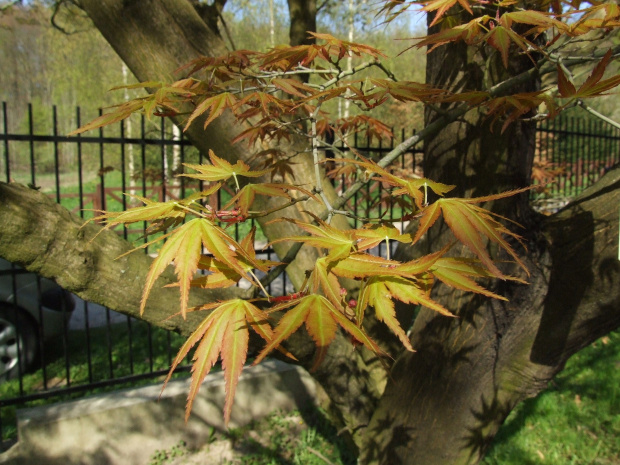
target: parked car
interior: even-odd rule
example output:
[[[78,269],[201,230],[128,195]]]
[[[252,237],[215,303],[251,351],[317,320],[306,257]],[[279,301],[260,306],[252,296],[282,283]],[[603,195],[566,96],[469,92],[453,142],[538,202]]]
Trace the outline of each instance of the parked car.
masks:
[[[0,380],[17,377],[20,372],[25,373],[37,361],[41,342],[45,342],[62,334],[75,306],[73,296],[52,281],[38,277],[34,274],[13,265],[0,258]]]

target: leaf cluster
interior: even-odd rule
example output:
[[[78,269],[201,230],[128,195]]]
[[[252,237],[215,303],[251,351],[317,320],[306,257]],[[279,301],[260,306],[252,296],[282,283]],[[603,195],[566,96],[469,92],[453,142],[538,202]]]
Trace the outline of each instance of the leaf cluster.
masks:
[[[194,172],[182,175],[205,182],[208,188],[181,201],[157,202],[136,196],[144,205],[120,213],[104,212],[95,219],[106,223],[106,228],[144,221],[150,224],[147,234],[159,234],[151,243],[165,240],[149,271],[141,305],[142,312],[159,277],[172,265],[180,293],[180,317],[191,311],[208,311],[207,316],[183,346],[173,364],[172,371],[195,346],[187,416],[203,379],[218,359],[222,360],[226,382],[225,420],[229,420],[236,385],[247,356],[250,329],[266,342],[255,364],[275,349],[294,359],[285,349],[286,340],[303,326],[317,346],[313,369],[320,365],[339,330],[346,333],[355,341],[382,358],[390,356],[364,329],[369,313],[389,328],[406,350],[415,350],[395,314],[395,299],[412,306],[423,306],[450,318],[456,316],[430,296],[437,281],[461,291],[504,299],[479,283],[485,279],[512,279],[489,254],[489,243],[503,251],[515,263],[526,268],[511,244],[521,239],[504,225],[507,221],[480,206],[523,190],[469,199],[445,197],[455,187],[415,176],[396,174],[384,159],[379,164],[354,152],[355,157],[339,159],[358,187],[365,182],[380,183],[390,189],[390,196],[406,208],[404,217],[418,225],[414,233],[403,234],[392,224],[378,220],[358,229],[340,230],[328,221],[335,215],[354,216],[350,211],[333,208],[322,189],[318,149],[334,147],[320,138],[346,140],[346,135],[356,132],[379,138],[390,136],[389,128],[364,113],[335,121],[321,108],[327,100],[346,99],[365,111],[392,100],[465,109],[480,107],[505,127],[545,104],[551,116],[564,107],[548,89],[527,93],[498,92],[496,88],[454,91],[415,82],[398,81],[381,63],[384,54],[372,47],[313,32],[318,44],[277,48],[262,53],[240,49],[220,57],[200,57],[179,70],[185,75],[172,85],[151,82],[139,85],[153,90],[150,96],[131,100],[76,131],[81,132],[118,121],[134,112],[177,117],[187,127],[199,121],[205,129],[226,112],[246,126],[232,142],[246,141],[250,147],[262,146],[251,160],[260,170],[239,159],[233,163],[210,153],[210,163],[186,166]],[[620,84],[618,77],[604,79],[604,74],[614,55],[608,51],[582,85],[576,86],[555,52],[549,52],[541,44],[546,33],[547,48],[559,42],[559,37],[575,37],[593,30],[617,27],[618,7],[597,5],[580,13],[579,20],[570,23],[558,2],[543,3],[528,11],[513,1],[426,0],[415,2],[385,1],[383,7],[388,22],[414,5],[431,14],[437,31],[414,45],[433,49],[455,41],[496,51],[507,68],[513,53],[542,55],[544,63],[557,63],[559,99],[572,101],[601,95]],[[288,222],[298,232],[272,240],[314,248],[319,256],[302,287],[294,295],[269,296],[257,274],[283,269],[283,264],[259,259],[254,248],[254,230],[239,242],[230,236],[225,226],[279,213],[283,208],[309,201],[323,209],[321,217],[305,211],[301,218],[278,218],[274,221]],[[394,242],[413,247],[441,218],[454,234],[454,243],[469,248],[470,258],[449,256],[452,245],[413,261],[401,262],[390,256]],[[294,175],[288,159],[276,144],[291,137],[305,138],[314,158],[316,177],[314,188],[273,181],[275,176]],[[252,286],[248,299],[235,299],[189,308],[189,294],[192,287],[211,288],[235,286],[243,279]],[[210,207],[209,197],[229,183],[236,193],[220,211]],[[278,197],[283,203],[271,211],[252,210],[257,196]],[[351,55],[365,61],[351,69],[345,69],[343,60]],[[356,79],[355,75],[365,69],[378,70],[382,75]],[[375,256],[370,250],[385,243],[388,257]],[[429,189],[440,199],[429,203]],[[345,288],[341,283],[347,280],[356,285]]]
[[[279,196],[293,201],[290,191],[298,191],[317,202],[313,194],[298,187],[285,184],[249,184],[239,189],[237,177],[256,178],[268,174],[265,170],[255,171],[241,161],[232,164],[210,153],[210,164],[186,166],[197,172],[183,175],[204,181],[209,188],[180,201],[156,202],[136,196],[145,205],[122,212],[105,212],[95,219],[106,223],[106,228],[142,221],[150,222],[149,232],[165,232],[149,243],[165,240],[148,273],[141,306],[142,312],[159,276],[172,264],[180,293],[180,317],[191,311],[209,311],[207,316],[183,346],[172,364],[172,371],[196,345],[187,409],[188,416],[201,382],[217,360],[221,358],[226,380],[226,396],[225,419],[229,418],[236,385],[247,356],[250,328],[267,342],[255,361],[256,364],[276,348],[294,359],[281,345],[303,325],[316,345],[314,369],[320,364],[339,329],[380,357],[389,357],[365,331],[364,316],[370,311],[393,332],[407,350],[414,350],[395,314],[394,298],[411,305],[421,305],[447,316],[453,316],[450,311],[430,297],[430,291],[436,279],[461,290],[501,298],[478,284],[474,279],[494,277],[506,279],[488,255],[482,241],[495,242],[520,263],[504,236],[517,237],[496,220],[493,215],[475,204],[505,197],[500,195],[476,199],[441,199],[431,205],[426,202],[428,188],[441,197],[454,187],[424,179],[402,179],[366,159],[350,161],[376,176],[376,181],[393,186],[392,195],[409,197],[420,227],[415,234],[403,234],[393,225],[382,223],[351,230],[340,230],[308,212],[308,221],[286,218],[274,220],[292,223],[300,234],[279,238],[272,242],[298,242],[318,250],[320,255],[299,292],[289,296],[273,297],[266,293],[256,275],[257,270],[266,273],[280,263],[259,259],[254,248],[254,230],[238,243],[225,230],[224,223],[246,221],[253,217],[252,204],[256,195]],[[449,248],[413,261],[404,262],[372,255],[369,251],[383,243],[390,249],[393,243],[415,244],[441,215],[453,231],[456,239],[471,249],[478,259],[445,258]],[[254,301],[238,299],[210,303],[194,308],[187,307],[191,287],[212,288],[235,286],[241,279],[249,281],[259,290]],[[208,197],[215,194],[227,181],[236,184],[238,191],[224,210],[214,211],[209,207]],[[359,282],[357,298],[340,285],[343,278]],[[281,315],[275,327],[271,314]]]

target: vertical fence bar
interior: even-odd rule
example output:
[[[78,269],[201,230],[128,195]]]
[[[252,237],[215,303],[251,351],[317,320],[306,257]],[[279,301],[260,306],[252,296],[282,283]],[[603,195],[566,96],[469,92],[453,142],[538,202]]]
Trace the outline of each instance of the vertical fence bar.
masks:
[[[89,306],[88,302],[84,300],[84,325],[86,349],[88,380],[89,383],[93,383],[92,349],[91,344],[90,329]],[[84,205],[83,176],[83,156],[81,134],[77,134],[77,149],[78,171],[79,213],[82,218],[84,218]],[[81,127],[81,110],[79,106],[76,109],[76,126],[77,128]],[[95,205],[92,206],[96,209]]]
[[[30,168],[31,182],[32,186],[36,186],[36,165],[34,143],[34,129],[33,116],[32,105],[30,102],[27,107],[28,117],[28,122],[29,144]]]
[[[58,129],[57,106],[53,105],[52,109],[53,113],[53,142],[54,164],[55,171],[54,173],[55,177],[56,197],[57,203],[60,203],[60,167],[58,135]]]
[[[120,130],[120,155],[121,159],[120,163],[121,173],[121,190],[123,194],[127,192],[126,179],[126,143],[127,145],[125,130],[125,120],[121,120],[119,124]],[[133,345],[133,337],[131,321],[131,317],[127,315],[125,320],[126,322],[128,342],[128,347],[129,371],[133,376],[134,372]],[[123,210],[127,210],[127,197],[122,194],[122,205]],[[123,236],[127,241],[128,237],[128,229],[126,225],[123,225]]]
[[[3,126],[3,133],[5,137],[4,142],[4,150],[5,166],[6,182],[9,183],[11,179],[10,161],[9,152],[8,127],[7,103],[2,101]]]

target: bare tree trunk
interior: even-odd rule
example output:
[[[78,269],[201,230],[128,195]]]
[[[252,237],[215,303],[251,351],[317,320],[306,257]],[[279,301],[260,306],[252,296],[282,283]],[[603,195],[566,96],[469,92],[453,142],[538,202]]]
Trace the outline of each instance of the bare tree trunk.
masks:
[[[274,48],[276,44],[275,43],[275,16],[274,5],[273,0],[269,0],[270,25],[270,44],[272,48]]]
[[[313,32],[317,30],[316,23],[316,15],[317,9],[316,4],[316,0],[288,0],[290,19],[289,37],[291,46],[302,45],[308,45],[314,43],[314,39],[308,35],[308,31]]]

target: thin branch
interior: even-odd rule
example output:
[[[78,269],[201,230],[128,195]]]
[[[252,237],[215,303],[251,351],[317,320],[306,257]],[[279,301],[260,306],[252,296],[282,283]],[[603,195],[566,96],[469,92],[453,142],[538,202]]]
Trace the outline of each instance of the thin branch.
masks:
[[[620,129],[620,123],[617,122],[603,115],[589,106],[582,101],[584,100],[579,99],[576,103],[577,105],[581,107],[588,112],[598,118],[619,129]]]

